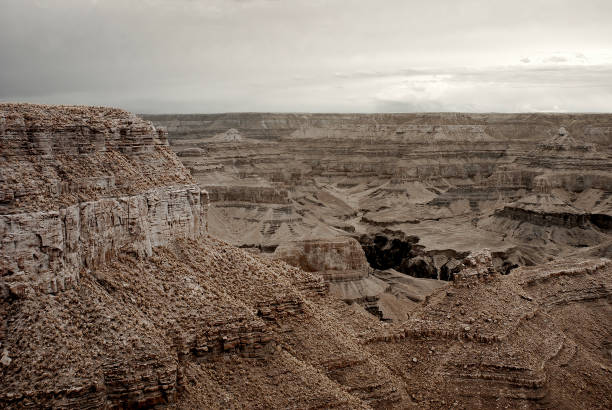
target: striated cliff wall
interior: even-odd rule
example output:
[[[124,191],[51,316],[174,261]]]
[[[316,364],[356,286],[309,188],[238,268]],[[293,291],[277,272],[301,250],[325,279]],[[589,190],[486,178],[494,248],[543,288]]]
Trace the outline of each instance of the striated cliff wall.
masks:
[[[98,108],[22,105],[0,105],[0,137],[2,141],[2,165],[0,210],[0,275],[5,292],[18,297],[31,290],[53,293],[74,285],[83,269],[94,269],[108,262],[123,251],[142,257],[151,256],[153,247],[164,245],[179,238],[199,238],[206,230],[207,193],[194,184],[189,174],[168,149],[165,131],[121,110]]]
[[[212,137],[233,128],[245,137],[250,138],[274,140],[289,135],[298,130],[310,129],[331,130],[344,130],[356,135],[369,138],[374,131],[404,138],[415,133],[432,135],[438,131],[443,132],[453,131],[458,134],[477,135],[484,133],[495,139],[504,140],[532,139],[534,135],[545,135],[552,130],[564,125],[573,136],[596,143],[609,145],[612,132],[612,117],[608,114],[556,114],[546,113],[512,114],[440,113],[364,114],[320,114],[298,113],[293,114],[269,113],[229,113],[225,114],[199,114],[177,115],[173,114],[153,115],[143,115],[145,119],[166,124],[170,133],[178,138],[190,138],[194,135],[198,135],[202,138]]]
[[[0,104],[0,134],[2,138],[3,173],[0,177],[0,211],[4,214],[28,211],[56,210],[60,207],[111,196],[115,197],[138,194],[148,189],[184,184],[192,184],[194,180],[167,146],[167,134],[163,128],[157,128],[130,113],[116,109],[91,107],[47,106],[20,104]]]
[[[276,249],[274,255],[278,258],[285,260],[292,265],[297,266],[307,271],[316,272],[330,272],[335,271],[340,273],[344,272],[348,273],[352,271],[359,276],[366,276],[369,270],[369,266],[366,259],[363,251],[356,240],[349,238],[336,238],[338,239],[328,241],[316,240],[291,242],[280,246]]]
[[[199,187],[167,145],[163,131],[125,111],[106,108],[4,104],[0,106],[0,179],[2,190],[0,212],[0,408],[49,407],[110,408],[137,408],[172,405],[192,408],[233,407],[256,402],[269,407],[296,405],[362,407],[369,403],[398,403],[408,399],[395,378],[357,347],[357,338],[348,327],[340,336],[326,328],[342,329],[340,317],[349,316],[344,305],[326,298],[327,288],[321,279],[280,262],[254,256],[207,237],[207,193]],[[334,374],[326,374],[326,362],[334,362],[365,376],[357,380],[338,380],[358,395],[349,394],[332,381]],[[327,341],[324,347],[312,342],[312,331]],[[378,326],[365,315],[363,326]]]
[[[245,186],[206,186],[206,190],[209,195],[210,202],[244,202],[260,204],[262,203],[281,204],[285,204],[289,203],[288,194],[286,190],[280,190],[273,187]]]
[[[182,238],[197,238],[205,232],[205,211],[206,199],[196,185],[152,189],[138,195],[83,202],[54,211],[44,211],[19,214],[0,215],[0,276],[9,293],[16,296],[22,296],[30,289],[51,293],[63,290],[75,284],[82,269],[94,269],[110,261],[120,253],[130,253],[140,257],[151,256],[153,247],[166,245],[174,240]]]
[[[380,270],[372,269],[358,240],[348,237],[337,237],[329,240],[312,240],[288,242],[277,247],[273,256],[301,269],[320,275],[328,284],[330,294],[350,304],[356,303],[375,316],[384,321],[402,321],[418,302],[422,302],[434,289],[443,286],[443,282],[431,279],[411,278],[392,269]]]

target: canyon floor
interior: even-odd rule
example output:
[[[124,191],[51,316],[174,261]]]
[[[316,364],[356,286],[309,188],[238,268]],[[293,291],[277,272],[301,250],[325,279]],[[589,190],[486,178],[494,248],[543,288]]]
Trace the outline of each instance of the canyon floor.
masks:
[[[611,408],[612,401],[612,114],[247,114],[137,116],[117,108],[0,104],[0,408]]]

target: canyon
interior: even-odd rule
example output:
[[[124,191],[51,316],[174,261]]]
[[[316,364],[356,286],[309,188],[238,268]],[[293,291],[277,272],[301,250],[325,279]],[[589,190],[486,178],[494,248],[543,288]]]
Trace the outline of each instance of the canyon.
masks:
[[[233,114],[144,116],[155,124],[169,129],[170,145],[199,185],[210,193],[209,233],[232,244],[272,255],[277,247],[294,241],[354,239],[361,243],[370,266],[380,271],[391,270],[419,278],[450,280],[471,250],[490,248],[496,269],[506,273],[520,266],[531,266],[574,255],[612,258],[612,115],[600,114],[285,114],[247,113]],[[344,295],[344,299],[373,298],[372,290]]]
[[[612,406],[612,132],[612,114],[298,114],[136,115],[114,108],[0,103],[0,407],[7,408],[539,408],[608,408]]]

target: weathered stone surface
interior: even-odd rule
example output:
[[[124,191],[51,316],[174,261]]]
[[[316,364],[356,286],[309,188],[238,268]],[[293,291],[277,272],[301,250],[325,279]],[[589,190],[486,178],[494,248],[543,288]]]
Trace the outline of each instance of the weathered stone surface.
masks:
[[[459,273],[454,275],[454,283],[458,286],[466,286],[473,285],[477,283],[493,279],[497,273],[493,265],[492,256],[488,249],[482,249],[470,254],[464,260]]]
[[[87,202],[109,197],[132,196],[154,188],[194,183],[190,175],[177,158],[167,147],[167,135],[163,128],[157,129],[149,123],[124,110],[96,107],[53,106],[23,104],[0,104],[0,121],[4,124],[0,130],[2,166],[3,171],[0,175],[0,214],[55,210],[82,202]]]
[[[571,407],[580,400],[590,400],[596,395],[604,400],[594,406],[606,406],[610,399],[605,390],[609,379],[609,360],[598,354],[597,364],[587,365],[590,346],[607,346],[609,324],[602,323],[609,314],[610,281],[612,273],[610,260],[560,260],[536,267],[517,269],[506,277],[491,272],[490,256],[485,252],[470,256],[464,279],[432,293],[427,303],[416,308],[410,318],[392,332],[374,336],[366,342],[380,354],[396,362],[394,369],[410,368],[411,379],[417,383],[410,389],[412,394],[424,398],[432,397],[449,402],[456,401],[467,407],[482,406],[493,400],[506,403],[509,407],[524,406],[535,409],[540,406]],[[585,391],[568,387],[581,378],[580,374],[592,377]],[[453,386],[450,390],[442,385],[447,383]],[[411,359],[418,356],[418,365]]]
[[[373,270],[368,263],[365,254],[358,241],[349,237],[338,237],[330,240],[295,241],[284,244],[276,248],[273,256],[301,269],[321,276],[328,284],[330,294],[341,299],[350,304],[356,303],[364,307],[368,311],[382,320],[403,320],[417,302],[421,302],[435,289],[444,283],[436,280],[411,278],[392,270]]]
[[[359,348],[359,341],[350,328],[343,329],[341,317],[355,315],[346,305],[328,298],[328,287],[321,278],[277,261],[270,261],[206,237],[206,196],[164,144],[162,132],[123,111],[102,108],[2,105],[1,166],[4,197],[0,219],[0,363],[0,407],[138,408],[170,405],[197,408],[215,407],[224,402],[232,408],[259,401],[266,407],[313,406],[364,407],[378,403],[397,404],[406,400],[401,381]],[[361,329],[380,325],[363,312],[366,322],[354,321]],[[345,379],[341,374],[351,368],[363,377]],[[102,130],[92,142],[89,133],[93,123]],[[60,189],[49,189],[42,181],[56,180]],[[314,333],[324,344],[312,343]],[[33,145],[28,135],[38,133]]]
[[[78,281],[79,273],[84,269],[94,269],[108,262],[121,253],[129,253],[141,257],[151,256],[153,247],[166,245],[179,238],[197,239],[205,232],[205,217],[206,197],[196,185],[153,189],[136,196],[104,199],[76,204],[56,211],[45,211],[22,214],[0,215],[0,274],[4,283],[14,295],[23,294],[28,287],[41,292],[54,293],[72,286]]]
[[[2,154],[2,183],[5,200],[0,203],[0,282],[14,296],[25,296],[30,290],[55,293],[75,285],[84,269],[95,269],[122,253],[130,253],[140,257],[151,256],[153,247],[165,245],[179,238],[196,239],[206,232],[206,192],[193,184],[190,176],[168,149],[166,133],[125,111],[90,107],[68,107],[0,104]],[[164,186],[165,181],[182,184]]]
[[[360,277],[368,276],[369,268],[365,255],[358,242],[354,239],[346,237],[340,237],[333,240],[316,240],[292,242],[279,246],[275,251],[274,256],[283,260],[294,266],[299,267],[306,271],[313,272],[329,272],[330,279],[334,280],[334,272],[340,275],[344,272],[348,273],[353,272]]]

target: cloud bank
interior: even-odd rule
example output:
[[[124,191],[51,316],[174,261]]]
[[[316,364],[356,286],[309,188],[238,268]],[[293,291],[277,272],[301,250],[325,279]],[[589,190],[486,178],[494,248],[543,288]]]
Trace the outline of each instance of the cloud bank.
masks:
[[[138,112],[219,112],[236,111],[319,112],[492,111],[502,112],[549,111],[612,112],[612,2],[595,0],[536,0],[522,3],[492,0],[442,1],[430,2],[399,0],[373,1],[361,0],[0,0],[0,100],[117,106]]]

